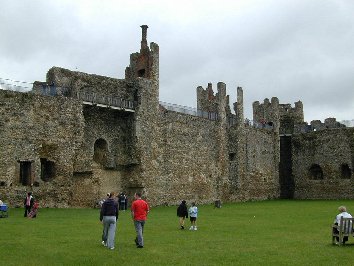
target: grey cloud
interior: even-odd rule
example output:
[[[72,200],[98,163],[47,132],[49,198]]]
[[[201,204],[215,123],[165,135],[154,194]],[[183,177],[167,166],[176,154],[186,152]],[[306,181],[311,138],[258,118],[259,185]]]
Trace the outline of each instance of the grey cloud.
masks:
[[[215,89],[218,80],[226,83],[231,103],[236,100],[236,86],[243,86],[246,108],[246,116],[252,118],[251,106],[253,101],[261,101],[265,98],[278,97],[281,103],[293,103],[299,100],[303,100],[306,120],[323,119],[327,116],[335,116],[339,119],[352,119],[354,115],[353,68],[354,18],[351,11],[354,7],[354,2],[350,1],[331,0],[247,1],[247,8],[241,9],[228,1],[222,1],[211,10],[206,6],[214,1],[206,1],[200,9],[190,10],[198,4],[189,4],[183,8],[177,5],[172,6],[162,1],[153,1],[148,5],[122,1],[92,1],[96,6],[87,15],[82,5],[88,6],[84,1],[28,1],[4,0],[2,4],[2,14],[0,18],[0,30],[2,37],[0,44],[0,77],[19,79],[32,82],[44,78],[47,70],[54,65],[90,73],[120,78],[124,78],[124,70],[129,62],[129,54],[139,50],[141,33],[139,26],[143,24],[149,24],[148,41],[158,43],[160,47],[160,100],[188,106],[196,106],[196,87],[200,85],[206,87],[208,82],[212,82]],[[186,18],[186,14],[194,16]]]

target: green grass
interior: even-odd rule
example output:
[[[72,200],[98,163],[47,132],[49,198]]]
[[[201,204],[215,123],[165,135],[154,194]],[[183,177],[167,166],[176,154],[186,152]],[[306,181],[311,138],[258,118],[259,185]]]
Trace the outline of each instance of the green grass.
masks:
[[[23,209],[10,209],[8,218],[0,218],[0,265],[352,265],[354,256],[354,237],[344,247],[332,246],[330,226],[334,219],[339,205],[346,205],[350,212],[354,210],[354,201],[280,201],[271,201],[224,204],[221,209],[214,209],[212,205],[199,206],[198,231],[179,230],[175,207],[160,207],[152,208],[144,230],[145,247],[137,250],[133,241],[135,233],[129,212],[120,212],[116,236],[116,249],[112,251],[101,246],[101,236],[102,226],[98,219],[100,210],[94,209],[40,209],[38,218],[30,220],[23,217]]]

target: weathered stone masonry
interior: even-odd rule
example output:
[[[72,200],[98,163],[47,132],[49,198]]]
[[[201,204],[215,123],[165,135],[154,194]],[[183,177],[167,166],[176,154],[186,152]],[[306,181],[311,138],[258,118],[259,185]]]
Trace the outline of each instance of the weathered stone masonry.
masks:
[[[280,104],[276,97],[253,103],[253,122],[244,118],[243,88],[237,87],[237,99],[231,111],[225,83],[218,82],[216,94],[210,82],[205,89],[201,86],[196,89],[198,112],[194,115],[172,111],[159,103],[159,46],[154,43],[147,44],[147,25],[142,25],[141,51],[130,55],[130,63],[125,72],[125,80],[72,71],[57,67],[50,68],[45,82],[35,82],[31,92],[23,93],[0,90],[0,197],[11,205],[21,206],[26,191],[32,191],[43,207],[92,207],[110,191],[125,191],[131,201],[134,191],[142,191],[151,205],[176,204],[183,200],[209,203],[219,199],[226,201],[261,200],[279,198],[313,199],[318,198],[354,198],[352,174],[354,161],[354,128],[345,128],[333,118],[326,119],[324,123],[312,121],[310,125],[304,122],[303,105],[299,100],[293,108],[290,104]]]

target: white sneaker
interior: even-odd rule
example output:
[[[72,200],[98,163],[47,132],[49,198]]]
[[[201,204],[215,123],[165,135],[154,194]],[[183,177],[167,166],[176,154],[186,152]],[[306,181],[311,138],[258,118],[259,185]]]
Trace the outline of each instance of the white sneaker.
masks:
[[[195,232],[197,229],[196,225],[194,228]]]
[[[112,247],[108,249],[112,250],[115,249],[113,248],[115,247]]]
[[[189,230],[193,230],[193,226],[192,225],[189,229]]]
[[[105,246],[106,246],[108,245],[104,242],[106,241],[102,241],[102,245]]]

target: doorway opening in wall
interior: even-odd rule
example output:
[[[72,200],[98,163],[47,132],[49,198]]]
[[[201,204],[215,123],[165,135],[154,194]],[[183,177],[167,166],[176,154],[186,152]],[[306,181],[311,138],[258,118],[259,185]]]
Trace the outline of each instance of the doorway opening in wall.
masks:
[[[105,166],[107,162],[108,146],[107,141],[101,138],[95,141],[94,148],[94,155],[93,160],[97,163],[102,165]]]
[[[309,171],[312,178],[312,179],[317,180],[322,180],[323,178],[323,171],[321,167],[317,164],[312,164],[309,170]]]
[[[348,164],[342,164],[341,167],[341,177],[344,179],[350,179],[352,174],[351,171],[351,170]]]
[[[27,186],[32,184],[32,162],[30,161],[19,161],[20,165],[20,182],[23,186]]]
[[[54,178],[55,174],[55,163],[46,159],[47,158],[42,158],[40,159],[41,165],[41,180],[45,181],[45,182],[49,181]]]

